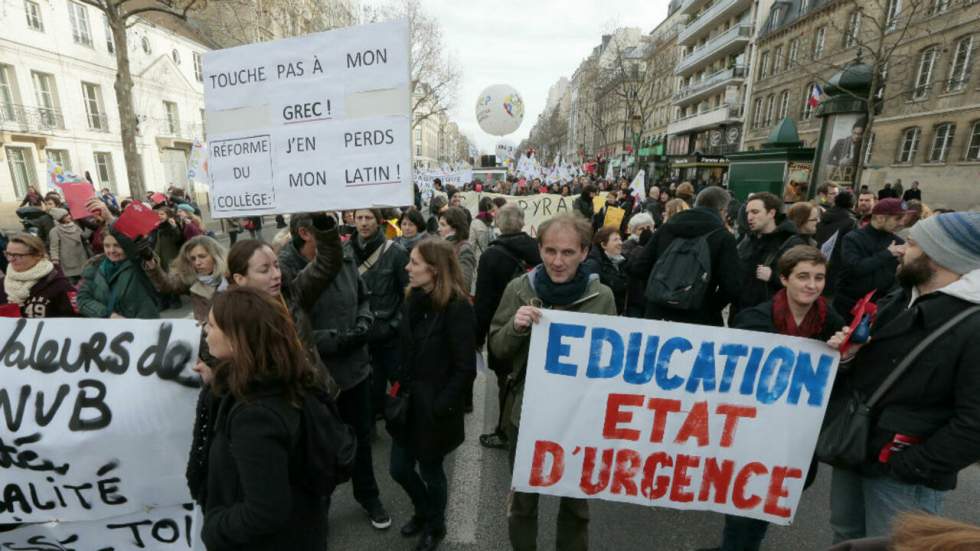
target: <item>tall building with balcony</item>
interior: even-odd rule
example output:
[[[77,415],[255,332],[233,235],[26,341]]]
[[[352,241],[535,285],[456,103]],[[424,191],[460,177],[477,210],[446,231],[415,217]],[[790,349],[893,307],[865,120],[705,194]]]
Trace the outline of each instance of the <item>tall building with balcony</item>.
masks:
[[[678,12],[689,17],[688,22],[678,33],[676,43],[682,52],[673,71],[680,82],[672,97],[674,116],[668,127],[667,153],[672,159],[672,174],[676,178],[720,182],[727,170],[725,155],[738,150],[741,139],[750,43],[753,37],[753,0],[685,0]]]
[[[5,30],[0,36],[0,161],[7,167],[0,170],[0,226],[16,227],[12,212],[31,185],[43,192],[47,190],[47,160],[53,160],[80,176],[88,173],[97,188],[106,187],[123,196],[129,196],[114,86],[116,71],[116,48],[103,13],[94,7],[74,0],[44,1],[26,0],[8,3],[0,13],[0,25]],[[187,185],[187,153],[195,139],[203,138],[203,93],[201,64],[202,54],[210,48],[194,32],[176,25],[157,24],[141,18],[127,31],[134,88],[134,105],[138,123],[137,147],[143,166],[147,190],[163,190],[170,184]]]

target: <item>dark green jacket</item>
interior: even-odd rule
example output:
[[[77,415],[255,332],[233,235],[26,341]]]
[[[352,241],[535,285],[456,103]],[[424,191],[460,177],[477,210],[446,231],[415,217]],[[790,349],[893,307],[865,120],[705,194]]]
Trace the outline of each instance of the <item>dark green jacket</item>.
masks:
[[[123,267],[108,281],[99,268],[106,255],[94,256],[84,268],[80,287],[77,298],[79,311],[83,317],[94,318],[108,318],[114,312],[126,318],[139,319],[158,319],[160,312],[157,294],[141,267],[131,260],[123,261]],[[110,311],[110,303],[114,304]]]

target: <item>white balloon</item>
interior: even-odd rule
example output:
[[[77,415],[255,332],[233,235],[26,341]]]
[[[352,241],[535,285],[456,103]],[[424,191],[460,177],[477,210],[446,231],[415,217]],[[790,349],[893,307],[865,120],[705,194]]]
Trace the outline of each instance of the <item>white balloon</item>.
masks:
[[[503,84],[496,84],[487,88],[480,94],[476,106],[476,117],[481,128],[490,135],[503,136],[511,133],[518,129],[522,121],[524,113],[524,101],[513,87]]]

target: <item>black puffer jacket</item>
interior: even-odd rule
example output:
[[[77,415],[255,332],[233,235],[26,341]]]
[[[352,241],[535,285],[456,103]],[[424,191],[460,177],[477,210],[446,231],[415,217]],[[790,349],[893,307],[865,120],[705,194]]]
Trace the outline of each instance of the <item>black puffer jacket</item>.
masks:
[[[476,347],[482,347],[486,340],[491,321],[503,295],[505,288],[519,270],[520,261],[531,267],[537,266],[541,261],[537,241],[524,232],[500,235],[494,240],[483,254],[478,269],[474,302],[474,309],[476,320]]]
[[[736,305],[738,310],[752,307],[768,300],[781,288],[777,266],[777,262],[784,252],[794,246],[806,243],[797,233],[796,227],[790,220],[783,218],[772,233],[766,234],[747,233],[738,244],[738,253],[741,271],[739,278],[740,294]],[[767,283],[755,277],[758,265],[770,266],[772,273]]]
[[[691,238],[712,233],[706,240],[711,254],[712,272],[708,295],[702,308],[696,311],[680,311],[647,302],[644,318],[716,326],[723,326],[721,311],[739,295],[739,262],[734,237],[726,230],[719,211],[701,207],[696,207],[676,214],[655,232],[642,250],[633,252],[627,268],[632,280],[630,284],[644,289],[657,259],[664,253],[676,237]]]
[[[309,317],[317,349],[329,373],[342,391],[351,389],[370,375],[370,358],[366,345],[368,332],[373,321],[368,291],[358,272],[356,262],[349,248],[344,248],[336,275],[328,284],[321,287],[312,307],[309,311]],[[279,259],[284,281],[305,268],[310,263],[299,252],[293,244],[289,242],[280,252]]]
[[[286,400],[280,391],[271,389],[250,395],[247,401],[239,402],[229,394],[220,399],[208,457],[207,497],[204,503],[204,521],[201,538],[209,551],[278,551],[286,549],[300,551],[319,551],[326,548],[326,518],[321,499],[300,482],[303,467],[301,411]]]
[[[901,245],[905,241],[894,234],[876,229],[871,224],[850,232],[845,236],[841,245],[841,269],[836,287],[835,308],[846,315],[857,301],[872,290],[878,290],[872,300],[877,302],[887,295],[895,283],[898,260],[887,248],[893,242]]]
[[[980,313],[976,313],[949,330],[920,355],[871,412],[874,429],[868,447],[870,456],[863,470],[866,475],[889,475],[907,483],[920,484],[939,490],[950,490],[956,487],[957,473],[980,460],[980,361]],[[869,396],[916,345],[929,334],[958,313],[980,301],[980,289],[974,288],[971,300],[936,291],[920,297],[909,307],[911,295],[908,289],[898,288],[880,303],[879,313],[871,332],[871,339],[838,375],[829,408],[837,406],[855,390],[865,397]],[[922,442],[892,455],[887,465],[876,462],[879,451],[896,433],[923,438]]]
[[[413,291],[403,307],[403,321],[400,328],[402,363],[398,381],[407,381],[411,392],[408,432],[399,442],[422,460],[436,460],[449,453],[461,444],[465,438],[463,401],[465,390],[470,387],[475,376],[475,321],[472,307],[465,298],[454,299],[442,310],[435,309],[429,297],[420,291]]]
[[[587,258],[584,263],[584,268],[591,273],[598,275],[601,283],[612,289],[616,305],[617,314],[624,314],[627,288],[627,278],[625,262],[617,264],[605,254],[600,245],[593,245]]]
[[[836,291],[836,281],[841,269],[841,250],[844,237],[857,226],[856,218],[851,210],[834,206],[824,212],[818,225],[815,237],[820,248],[837,233],[837,238],[828,263],[826,283],[824,291],[824,295],[833,295]]]

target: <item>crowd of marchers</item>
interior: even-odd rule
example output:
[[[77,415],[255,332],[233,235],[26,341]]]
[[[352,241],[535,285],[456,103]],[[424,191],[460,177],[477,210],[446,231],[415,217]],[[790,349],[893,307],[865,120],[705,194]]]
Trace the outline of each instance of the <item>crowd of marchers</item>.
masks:
[[[310,472],[348,486],[371,526],[384,531],[394,523],[378,489],[376,462],[406,491],[415,512],[398,521],[401,534],[418,550],[435,550],[445,537],[448,493],[445,458],[467,438],[477,438],[485,448],[507,450],[512,466],[518,436],[531,330],[544,308],[753,330],[819,340],[844,351],[827,415],[853,396],[866,398],[888,385],[870,413],[872,424],[863,461],[821,466],[815,457],[805,483],[811,485],[819,468],[832,468],[831,517],[834,549],[965,549],[980,544],[980,529],[941,519],[943,498],[956,488],[957,474],[980,459],[980,311],[980,212],[932,212],[921,203],[921,194],[853,192],[825,184],[814,201],[786,205],[772,193],[756,193],[740,203],[723,187],[683,183],[650,187],[645,198],[632,194],[627,183],[576,179],[565,187],[576,195],[572,212],[549,218],[528,234],[522,208],[505,197],[480,196],[474,213],[462,206],[462,194],[437,182],[410,207],[277,216],[278,234],[268,242],[261,238],[262,218],[228,221],[229,249],[202,224],[200,208],[179,189],[146,197],[161,221],[149,235],[132,238],[117,230],[115,217],[127,206],[106,190],[85,205],[88,216],[74,221],[60,194],[30,192],[24,203],[39,207],[53,222],[37,231],[3,235],[3,315],[25,317],[158,318],[187,299],[203,331],[197,370],[202,382],[186,476],[191,494],[205,512],[201,537],[208,550],[257,549],[321,550],[327,548],[331,484],[310,484]],[[464,416],[474,408],[472,385],[481,353],[497,379],[500,416],[492,433],[464,434]],[[509,543],[518,551],[538,548],[538,495],[511,491],[506,503]],[[561,497],[557,521],[557,549],[578,551],[589,547],[589,502]],[[328,466],[310,454],[312,401],[328,407],[316,409],[336,436],[353,435],[349,460]],[[726,516],[719,550],[760,550],[769,524],[755,519]],[[391,456],[374,461],[371,441],[379,424],[392,435]],[[475,181],[466,190],[512,192],[513,181],[486,187]],[[861,336],[849,334],[852,318],[867,315]],[[904,359],[909,364],[895,381],[884,382]],[[912,350],[923,340],[932,342],[927,351]],[[925,542],[946,541],[949,547],[925,547]],[[611,207],[624,210],[625,217],[609,217]],[[252,231],[251,239],[235,239],[243,229]],[[955,327],[945,323],[963,313]]]

